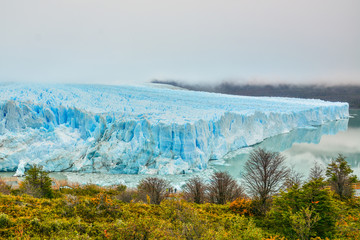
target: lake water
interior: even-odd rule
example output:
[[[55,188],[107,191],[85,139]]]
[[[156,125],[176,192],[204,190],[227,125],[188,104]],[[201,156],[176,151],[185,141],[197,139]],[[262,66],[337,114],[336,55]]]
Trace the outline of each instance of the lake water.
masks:
[[[286,163],[295,170],[301,173],[307,178],[310,168],[317,162],[325,167],[331,160],[340,154],[344,155],[354,171],[354,172],[360,179],[360,110],[350,110],[351,118],[332,122],[316,127],[297,129],[285,134],[278,135],[267,139],[260,143],[254,146],[229,153],[222,159],[215,161],[211,161],[207,170],[195,174],[179,175],[169,175],[164,177],[171,182],[174,187],[179,188],[184,184],[187,179],[197,175],[208,179],[213,172],[219,170],[223,170],[227,171],[236,178],[241,179],[244,165],[249,156],[249,154],[254,147],[261,147],[271,151],[281,152],[286,158]],[[83,184],[88,183],[92,183],[102,185],[125,184],[129,187],[135,187],[140,180],[149,175],[127,175],[121,174],[117,175],[90,173],[51,173],[50,176],[59,179],[65,179]],[[14,173],[9,172],[7,173],[0,173],[0,176],[11,177]]]
[[[340,154],[344,155],[357,176],[360,177],[360,110],[350,110],[351,119],[331,122],[314,128],[299,129],[267,139],[260,143],[250,148],[240,150],[229,154],[221,161],[212,163],[213,164],[221,164],[214,167],[220,170],[225,170],[235,177],[241,177],[244,165],[249,156],[249,152],[255,147],[261,147],[271,151],[281,152],[286,158],[287,164],[295,170],[301,173],[307,178],[309,171],[316,161],[324,167]]]

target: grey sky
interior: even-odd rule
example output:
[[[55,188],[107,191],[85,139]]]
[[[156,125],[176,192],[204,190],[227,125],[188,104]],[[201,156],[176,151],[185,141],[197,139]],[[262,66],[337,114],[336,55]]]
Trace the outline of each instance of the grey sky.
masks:
[[[59,0],[0,0],[0,81],[80,82],[117,84],[149,81],[154,78],[214,82],[224,80],[249,81],[260,82],[264,81],[309,82],[345,82],[360,83],[360,0],[223,0],[219,1],[205,0]]]

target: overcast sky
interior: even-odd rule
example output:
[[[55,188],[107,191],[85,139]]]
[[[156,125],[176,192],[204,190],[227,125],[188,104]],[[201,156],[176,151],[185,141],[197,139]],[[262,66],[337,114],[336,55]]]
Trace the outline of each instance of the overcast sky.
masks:
[[[198,0],[30,0],[0,0],[0,81],[21,81],[99,83],[113,84],[146,82],[155,79],[171,79],[192,82],[215,82],[225,80],[253,82],[303,82],[360,83],[360,0],[354,0]]]

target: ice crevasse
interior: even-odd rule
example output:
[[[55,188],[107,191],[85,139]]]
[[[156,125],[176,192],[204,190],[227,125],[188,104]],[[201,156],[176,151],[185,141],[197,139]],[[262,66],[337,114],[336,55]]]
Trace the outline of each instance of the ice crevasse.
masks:
[[[33,164],[42,165],[46,171],[63,171],[140,174],[174,174],[194,172],[207,168],[209,160],[220,158],[231,151],[258,143],[269,137],[298,128],[311,126],[349,117],[348,103],[288,98],[235,96],[220,94],[159,88],[151,86],[60,85],[31,84],[0,84],[0,171],[16,171],[17,176],[23,174],[26,168]]]

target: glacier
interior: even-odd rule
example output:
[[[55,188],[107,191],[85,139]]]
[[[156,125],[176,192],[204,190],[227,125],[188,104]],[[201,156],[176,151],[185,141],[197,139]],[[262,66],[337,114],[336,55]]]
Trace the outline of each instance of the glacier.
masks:
[[[0,171],[16,171],[16,175],[22,175],[31,164],[42,165],[45,170],[53,172],[73,172],[139,174],[174,174],[193,173],[206,169],[210,160],[218,159],[230,152],[262,142],[264,139],[299,128],[306,128],[349,117],[349,107],[347,103],[329,102],[313,99],[280,98],[274,97],[250,97],[162,88],[151,86],[127,86],[40,84],[9,84],[0,84]]]

